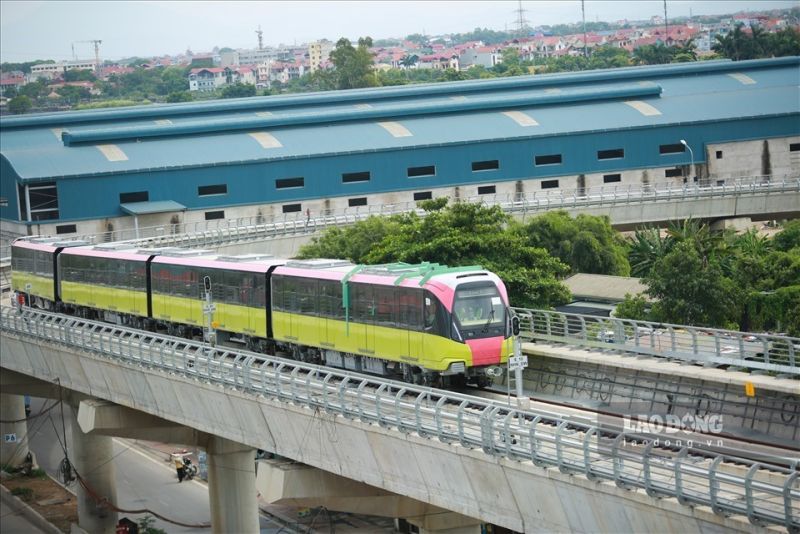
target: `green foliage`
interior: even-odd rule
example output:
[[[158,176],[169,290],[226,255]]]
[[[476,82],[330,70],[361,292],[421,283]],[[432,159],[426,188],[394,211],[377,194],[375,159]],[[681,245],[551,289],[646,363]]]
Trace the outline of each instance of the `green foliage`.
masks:
[[[256,86],[251,84],[234,83],[236,84],[229,85],[223,88],[220,94],[221,98],[234,98],[251,97],[256,95]]]
[[[330,59],[336,68],[336,89],[345,89],[369,87],[378,86],[378,79],[372,70],[372,55],[369,49],[372,45],[371,37],[359,38],[357,49],[347,38],[341,38],[337,41],[335,49],[330,54]]]
[[[194,99],[190,91],[178,91],[177,92],[173,92],[167,95],[167,99],[165,100],[169,103],[188,102],[194,101]]]
[[[18,95],[8,101],[8,109],[11,113],[16,114],[22,114],[27,112],[31,109],[33,104],[31,100],[28,96],[24,95]]]
[[[20,88],[18,92],[20,96],[21,95],[29,97],[31,100],[35,100],[40,97],[48,94],[48,90],[46,82],[42,80],[36,80],[25,85]]]
[[[623,319],[640,320],[649,320],[650,318],[648,311],[650,306],[646,299],[643,295],[638,294],[634,296],[630,294],[626,294],[624,300],[617,305],[614,314],[615,317]]]
[[[116,99],[114,100],[103,100],[94,102],[79,104],[73,108],[77,110],[86,109],[97,109],[119,107],[124,107],[149,104],[152,102],[146,101],[136,101],[130,100]]]
[[[373,217],[346,229],[333,228],[301,250],[301,257],[323,257],[346,258],[354,262],[371,264],[397,262],[417,263],[426,261],[455,266],[478,264],[498,274],[505,281],[512,302],[517,306],[549,307],[565,303],[569,298],[569,292],[558,280],[569,271],[567,266],[548,255],[546,251],[528,244],[524,232],[497,207],[487,207],[479,204],[459,203],[446,207],[440,199],[419,203],[427,213],[421,217],[414,212],[395,216],[388,219]]]
[[[514,32],[495,31],[485,28],[476,28],[471,32],[451,35],[452,44],[459,44],[471,41],[481,41],[487,45],[497,44],[514,39],[518,35]]]
[[[666,239],[662,239],[658,228],[645,228],[636,230],[634,235],[629,241],[629,259],[632,275],[636,277],[642,277],[647,275],[658,260],[662,258],[668,252],[671,245],[671,241]]]
[[[95,77],[93,72],[88,69],[72,69],[67,71],[63,74],[64,81],[68,82],[79,81],[95,81]]]
[[[83,87],[66,85],[55,90],[66,102],[74,105],[78,103],[82,100],[88,100],[91,96],[89,89]]]
[[[795,219],[785,224],[781,232],[775,235],[774,240],[774,246],[776,250],[787,252],[792,249],[800,246],[800,219]]]
[[[735,325],[739,317],[739,292],[733,282],[725,276],[717,258],[704,259],[691,239],[676,243],[664,257],[656,262],[651,271],[644,279],[648,286],[647,294],[659,300],[654,304],[652,313],[655,320],[680,324],[709,326],[727,328]]]
[[[572,273],[576,272],[628,276],[630,271],[625,244],[619,235],[611,226],[609,218],[580,214],[574,219],[564,211],[554,211],[539,216],[530,221],[524,228],[530,246],[544,248],[553,256],[570,266]]]
[[[725,35],[716,35],[716,43],[712,46],[712,50],[722,56],[736,61],[761,58],[800,55],[800,32],[790,26],[775,33],[768,33],[759,26],[752,26],[750,33],[746,32],[742,24],[738,24],[732,31]]]
[[[15,71],[20,71],[26,74],[30,74],[32,66],[43,64],[52,64],[56,62],[53,60],[36,60],[28,62],[22,62],[18,63],[4,62],[0,65],[0,71],[5,73]]]
[[[140,519],[138,523],[138,531],[142,534],[167,534],[165,530],[156,528],[152,526],[156,520],[154,518],[148,515],[146,515]]]

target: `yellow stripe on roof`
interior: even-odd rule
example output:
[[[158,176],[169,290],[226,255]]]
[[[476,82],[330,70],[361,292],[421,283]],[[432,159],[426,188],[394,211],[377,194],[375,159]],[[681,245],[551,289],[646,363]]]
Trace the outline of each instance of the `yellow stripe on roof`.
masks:
[[[410,137],[414,135],[404,126],[398,122],[392,121],[386,121],[384,122],[378,122],[377,124],[382,127],[389,132],[392,136],[397,138],[404,137]]]
[[[372,107],[370,104],[362,103],[358,104],[356,104],[353,106],[357,109],[371,109]]]
[[[547,94],[557,94],[561,93],[561,89],[557,88],[549,88],[544,91]]]
[[[261,112],[256,112],[255,115],[259,117],[270,117],[274,114],[268,111],[259,111]]]
[[[648,116],[652,116],[661,115],[662,113],[652,105],[647,103],[643,101],[633,100],[635,101],[625,101],[624,103],[629,106],[638,111],[643,115]]]
[[[254,139],[260,144],[262,148],[266,149],[275,148],[279,148],[284,147],[274,136],[267,132],[250,132],[248,135]]]
[[[52,128],[51,131],[59,141],[62,141],[62,135],[63,129],[59,128]]]
[[[157,125],[169,125],[173,124],[171,120],[167,119],[157,119],[159,120],[154,120],[154,123]]]
[[[756,84],[756,81],[750,77],[742,73],[728,73],[728,76],[736,80],[745,85]]]
[[[457,95],[453,96],[450,96],[450,99],[456,101],[466,101],[467,99],[465,96]]]
[[[105,156],[107,160],[112,162],[121,161],[127,161],[128,159],[127,155],[116,145],[112,144],[95,145],[95,147]]]
[[[501,113],[510,118],[522,127],[537,126],[540,124],[537,121],[525,113],[520,111],[506,111]]]

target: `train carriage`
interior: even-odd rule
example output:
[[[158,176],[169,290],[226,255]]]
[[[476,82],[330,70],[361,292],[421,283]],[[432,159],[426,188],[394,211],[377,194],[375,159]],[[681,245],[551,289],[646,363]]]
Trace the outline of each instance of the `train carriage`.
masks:
[[[152,294],[152,318],[165,323],[185,325],[192,329],[205,327],[207,319],[204,310],[204,278],[208,277],[211,286],[212,300],[215,310],[213,314],[216,329],[226,334],[235,334],[249,338],[268,338],[267,276],[272,269],[285,261],[257,255],[231,256],[216,256],[207,251],[182,251],[164,253],[151,262]]]
[[[87,244],[79,241],[65,242],[56,238],[45,238],[34,237],[17,239],[11,244],[12,254],[12,289],[25,303],[46,309],[54,309],[59,299],[58,280],[56,263],[59,252],[68,247],[74,247]]]

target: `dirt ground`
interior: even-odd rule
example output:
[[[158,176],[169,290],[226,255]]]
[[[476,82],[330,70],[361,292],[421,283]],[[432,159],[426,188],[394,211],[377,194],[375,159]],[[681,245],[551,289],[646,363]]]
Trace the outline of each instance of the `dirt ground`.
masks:
[[[28,488],[32,490],[32,495],[24,499],[22,495],[17,495],[49,522],[65,533],[70,532],[70,524],[78,522],[77,500],[75,496],[47,476],[39,477],[28,477],[20,475],[12,475],[8,478],[4,478],[1,483],[7,489],[13,492],[15,488]]]

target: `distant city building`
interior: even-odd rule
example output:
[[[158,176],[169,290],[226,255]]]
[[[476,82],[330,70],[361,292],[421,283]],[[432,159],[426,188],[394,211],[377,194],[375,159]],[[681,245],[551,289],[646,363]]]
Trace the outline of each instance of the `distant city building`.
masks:
[[[310,43],[308,47],[309,63],[309,68],[312,73],[319,69],[322,65],[328,61],[330,54],[334,48],[334,44],[332,42],[325,40]]]
[[[75,61],[52,63],[33,65],[29,77],[29,81],[34,81],[40,78],[51,79],[59,77],[69,70],[86,70],[95,71],[96,65],[94,61],[83,60],[85,61]]]
[[[255,69],[247,66],[241,66],[237,68],[224,67],[196,68],[191,70],[188,77],[190,91],[209,92],[230,85],[238,83],[255,85],[257,81]]]

